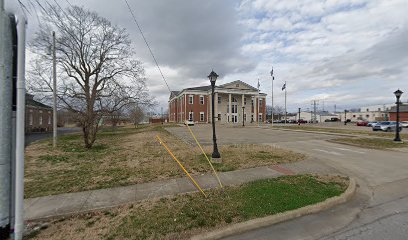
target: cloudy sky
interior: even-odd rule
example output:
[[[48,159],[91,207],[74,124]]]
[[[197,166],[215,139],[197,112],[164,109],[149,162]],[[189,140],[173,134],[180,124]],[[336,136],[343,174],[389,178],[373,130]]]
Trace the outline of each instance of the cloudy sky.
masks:
[[[270,70],[273,65],[275,75],[274,88],[274,104],[283,106],[284,96],[281,90],[283,83],[287,81],[288,111],[295,111],[299,106],[303,109],[310,108],[312,100],[319,100],[319,107],[332,111],[336,103],[337,110],[373,104],[383,104],[395,102],[394,91],[399,88],[404,91],[403,100],[407,102],[408,90],[408,5],[407,0],[306,0],[300,1],[256,0],[252,1],[212,0],[208,1],[194,0],[176,0],[162,1],[128,0],[172,90],[180,90],[187,87],[208,85],[209,81],[206,77],[213,68],[220,76],[218,84],[239,79],[255,86],[259,78],[262,92],[268,93],[267,103],[271,104],[271,83]],[[166,110],[169,93],[132,18],[124,0],[55,0],[63,7],[73,4],[92,9],[115,24],[126,28],[131,35],[137,58],[144,62],[150,92],[159,101],[158,111],[162,105]],[[29,20],[28,39],[32,38],[38,24],[36,13],[26,14]],[[5,0],[7,9],[20,11],[14,0]],[[26,0],[20,0],[28,9],[35,8]],[[47,0],[53,4],[54,0]]]

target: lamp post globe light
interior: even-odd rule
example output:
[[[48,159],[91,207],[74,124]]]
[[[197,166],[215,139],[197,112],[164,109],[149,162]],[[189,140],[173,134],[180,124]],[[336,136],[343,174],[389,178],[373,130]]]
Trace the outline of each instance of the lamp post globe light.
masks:
[[[218,151],[217,143],[216,142],[215,123],[215,116],[214,105],[215,107],[214,100],[214,93],[215,83],[218,76],[214,71],[211,71],[211,72],[208,77],[211,83],[212,91],[212,121],[213,139],[213,148],[212,159],[220,159],[220,154]]]
[[[396,97],[396,128],[396,132],[394,141],[397,142],[401,142],[399,131],[399,112],[400,98],[403,92],[402,91],[398,89],[398,90],[394,92],[394,94]]]

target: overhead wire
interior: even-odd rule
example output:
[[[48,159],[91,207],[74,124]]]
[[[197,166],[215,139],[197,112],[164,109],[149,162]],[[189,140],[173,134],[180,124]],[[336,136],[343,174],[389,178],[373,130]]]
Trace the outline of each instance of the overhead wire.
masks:
[[[126,4],[129,11],[130,12],[133,19],[136,24],[138,29],[141,34],[144,41],[155,63],[166,85],[169,91],[170,93],[171,91],[167,81],[164,76],[156,58],[152,51],[150,46],[147,40],[144,35],[142,30],[134,14],[132,9],[127,0],[124,0]]]

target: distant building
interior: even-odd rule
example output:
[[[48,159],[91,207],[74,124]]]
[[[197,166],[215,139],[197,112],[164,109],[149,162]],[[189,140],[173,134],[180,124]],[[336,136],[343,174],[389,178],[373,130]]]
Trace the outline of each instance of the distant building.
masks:
[[[399,113],[399,117],[400,117],[399,121],[408,121],[408,104],[401,104],[400,106]],[[389,111],[390,118],[388,119],[391,121],[396,121],[396,106],[393,106]]]
[[[47,132],[53,130],[53,111],[52,107],[46,105],[33,99],[34,96],[30,94],[26,94],[26,100],[25,123],[25,133],[34,132]]]
[[[263,93],[258,93],[258,89],[255,88],[242,81],[238,80],[215,87],[215,110],[215,121],[222,123],[242,123],[242,121],[248,122],[262,122],[266,121],[266,98],[267,94]],[[170,122],[176,122],[181,123],[190,119],[198,123],[207,123],[211,122],[211,116],[212,112],[211,105],[211,85],[198,87],[188,88],[178,91],[172,91],[169,100],[169,113],[168,118]]]

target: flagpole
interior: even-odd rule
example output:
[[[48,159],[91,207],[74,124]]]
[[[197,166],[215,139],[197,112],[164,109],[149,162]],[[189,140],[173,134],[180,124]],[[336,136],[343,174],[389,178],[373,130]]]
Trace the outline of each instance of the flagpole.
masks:
[[[287,98],[287,94],[286,87],[287,89],[286,84],[286,80],[285,83],[285,125],[287,121],[287,107],[286,102]]]
[[[271,125],[273,128],[273,119],[274,121],[273,116],[273,83],[274,79],[273,72],[273,66],[272,69],[270,73],[271,73],[272,83],[272,93],[271,98],[272,96],[271,105],[272,103],[271,110]]]

